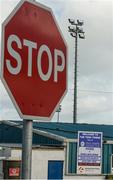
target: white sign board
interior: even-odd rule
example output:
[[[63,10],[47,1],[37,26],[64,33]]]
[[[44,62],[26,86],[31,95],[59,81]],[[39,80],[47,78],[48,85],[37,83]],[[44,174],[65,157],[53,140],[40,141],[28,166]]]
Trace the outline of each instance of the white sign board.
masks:
[[[78,145],[77,162],[77,174],[101,174],[102,155],[102,133],[100,132],[85,132],[82,131],[78,132]]]

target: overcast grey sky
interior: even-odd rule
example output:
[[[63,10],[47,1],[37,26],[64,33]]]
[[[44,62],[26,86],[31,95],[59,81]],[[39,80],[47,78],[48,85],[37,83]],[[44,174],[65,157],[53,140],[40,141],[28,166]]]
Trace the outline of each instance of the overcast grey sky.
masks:
[[[73,94],[74,66],[74,39],[69,35],[68,30],[68,18],[80,19],[84,20],[84,28],[86,39],[84,40],[79,39],[78,46],[78,89],[78,103],[77,108],[78,106],[77,116],[78,122],[87,123],[92,123],[113,124],[113,1],[111,0],[54,0],[36,0],[39,2],[49,7],[53,10],[55,16],[66,40],[67,41],[69,54],[68,61],[68,92],[62,103],[62,110],[60,114],[60,122],[73,122]],[[0,83],[0,119],[20,119],[10,99],[1,82]],[[10,13],[20,0],[0,0],[0,32],[1,30],[1,24]],[[57,121],[57,114],[56,112],[51,121]],[[0,44],[1,42],[1,35],[0,37]]]

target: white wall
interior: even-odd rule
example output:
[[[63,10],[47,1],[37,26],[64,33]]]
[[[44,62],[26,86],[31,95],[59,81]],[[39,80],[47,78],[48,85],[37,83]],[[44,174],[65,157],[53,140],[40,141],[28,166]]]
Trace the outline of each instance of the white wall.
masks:
[[[47,179],[48,171],[48,160],[63,160],[63,161],[65,160],[65,156],[64,149],[33,149],[32,154],[32,178],[35,179]],[[16,160],[17,158],[21,159],[21,150],[17,149],[13,149],[11,153],[11,157],[15,158]]]
[[[39,179],[47,179],[48,169],[48,160],[62,160],[66,159],[64,157],[64,150],[56,150],[58,149],[54,150],[48,149],[47,150],[41,149],[39,149],[37,153],[37,150],[35,150],[33,151],[32,162],[33,160],[32,169],[32,178]]]
[[[64,149],[43,149],[39,148],[37,149],[33,149],[32,154],[32,179],[47,179],[48,171],[48,160],[60,160],[64,161],[64,175],[63,179],[71,179],[69,180],[74,179],[72,180],[77,179],[77,180],[79,179],[83,179],[81,180],[87,179],[102,180],[106,178],[103,176],[77,176],[73,175],[73,177],[71,174],[67,176],[66,174],[65,176],[65,153]],[[11,157],[14,159],[21,159],[21,150],[17,149],[13,149],[11,152]]]

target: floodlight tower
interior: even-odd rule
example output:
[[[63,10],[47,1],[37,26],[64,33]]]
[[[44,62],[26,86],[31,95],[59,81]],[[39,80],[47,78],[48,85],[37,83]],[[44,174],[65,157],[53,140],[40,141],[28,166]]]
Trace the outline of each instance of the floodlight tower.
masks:
[[[84,25],[83,21],[81,21],[77,19],[77,21],[75,24],[75,20],[71,19],[68,19],[68,20],[71,25],[72,26],[68,26],[68,31],[70,34],[75,40],[75,55],[74,70],[74,97],[73,112],[73,123],[77,123],[77,52],[78,38],[83,39],[85,39],[85,35],[84,35],[85,33],[82,28],[79,28]]]
[[[57,122],[59,122],[60,118],[59,117],[59,113],[60,113],[62,109],[61,110],[61,105],[59,105],[58,109],[56,111],[58,114],[57,118]]]

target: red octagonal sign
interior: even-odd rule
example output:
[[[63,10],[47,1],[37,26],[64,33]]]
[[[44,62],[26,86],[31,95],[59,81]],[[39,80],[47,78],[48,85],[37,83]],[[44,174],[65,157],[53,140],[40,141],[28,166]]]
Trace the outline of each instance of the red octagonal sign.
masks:
[[[61,32],[56,21],[51,9],[33,1],[27,0],[22,0],[6,20],[3,24],[2,29],[2,51],[1,78],[21,118],[26,119],[50,119],[58,107],[67,90],[67,48]]]

